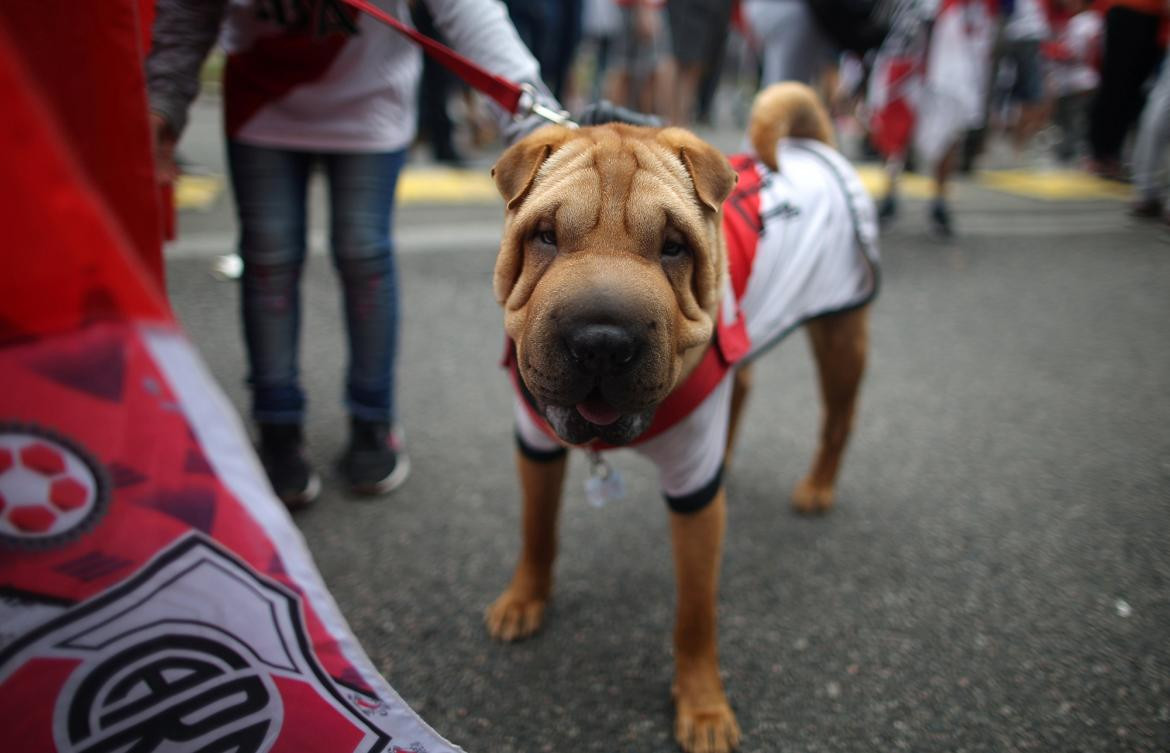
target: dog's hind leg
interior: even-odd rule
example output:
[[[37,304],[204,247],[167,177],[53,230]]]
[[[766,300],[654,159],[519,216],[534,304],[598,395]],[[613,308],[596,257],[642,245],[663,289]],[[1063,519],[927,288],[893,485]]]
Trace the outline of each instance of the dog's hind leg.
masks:
[[[867,307],[862,307],[848,312],[826,316],[809,322],[806,326],[817,365],[823,404],[822,423],[818,448],[808,475],[795,488],[792,499],[793,507],[801,513],[812,514],[827,511],[834,503],[835,485],[840,464],[850,433],[860,385],[865,368],[868,348]]]
[[[556,551],[556,530],[563,484],[567,463],[567,452],[562,452],[550,459],[533,459],[518,451],[516,460],[522,489],[523,503],[521,552],[510,586],[486,609],[485,620],[489,632],[496,640],[511,641],[530,636],[542,626],[545,607],[552,592],[552,569]]]
[[[743,409],[753,382],[752,366],[744,365],[737,368],[733,376],[733,382],[728,430],[724,458],[724,473],[728,472],[731,466],[735,444],[738,436]]]

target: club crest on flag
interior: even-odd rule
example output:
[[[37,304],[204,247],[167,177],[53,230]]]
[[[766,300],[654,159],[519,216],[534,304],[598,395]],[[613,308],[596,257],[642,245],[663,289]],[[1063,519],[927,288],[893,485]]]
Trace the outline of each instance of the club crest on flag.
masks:
[[[121,584],[70,608],[0,651],[0,704],[35,675],[42,694],[57,701],[42,733],[61,752],[209,750],[232,750],[250,753],[298,750],[298,742],[316,737],[335,741],[337,750],[373,753],[387,748],[391,738],[348,699],[342,687],[330,679],[316,660],[297,596],[255,571],[200,533],[193,533],[177,541]],[[214,599],[233,606],[210,620],[205,605]],[[58,690],[49,692],[50,677]]]

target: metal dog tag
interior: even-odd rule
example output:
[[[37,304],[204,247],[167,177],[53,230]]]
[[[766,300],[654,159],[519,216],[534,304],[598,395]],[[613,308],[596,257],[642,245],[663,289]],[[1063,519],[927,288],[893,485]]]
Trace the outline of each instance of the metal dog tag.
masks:
[[[585,482],[585,494],[590,505],[599,509],[609,502],[619,500],[625,497],[626,491],[624,481],[619,471],[615,468],[596,451],[591,451],[589,456],[590,460],[590,473]]]

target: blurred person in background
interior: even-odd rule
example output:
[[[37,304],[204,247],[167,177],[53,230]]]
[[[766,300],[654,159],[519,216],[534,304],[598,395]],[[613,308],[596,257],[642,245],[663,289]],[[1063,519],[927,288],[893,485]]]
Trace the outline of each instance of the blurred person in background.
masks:
[[[583,0],[504,0],[511,19],[521,39],[536,59],[541,68],[543,79],[556,98],[564,103],[568,95],[569,73],[582,33]]]
[[[1162,35],[1167,15],[1166,0],[1107,0],[1104,22],[1103,54],[1099,86],[1090,109],[1089,138],[1091,154],[1089,170],[1103,177],[1121,179],[1125,177],[1122,161],[1122,151],[1127,136],[1143,108],[1143,88],[1162,57]]]
[[[199,89],[200,68],[218,34],[227,54],[223,93],[228,162],[240,227],[239,251],[244,263],[241,304],[253,417],[258,426],[260,457],[276,494],[291,508],[306,504],[316,496],[321,483],[304,456],[305,397],[299,378],[300,277],[306,253],[306,193],[311,169],[322,166],[329,182],[331,252],[343,295],[349,354],[344,400],[350,417],[349,441],[338,467],[352,493],[386,494],[404,482],[410,467],[398,426],[394,382],[399,323],[397,274],[391,232],[396,182],[414,136],[421,53],[407,37],[337,0],[289,4],[246,0],[159,0],[146,72],[158,161],[167,163],[187,121],[188,110]],[[502,5],[494,0],[425,0],[438,30],[462,53],[491,71],[534,86],[551,107],[560,108],[540,82],[539,65],[521,42]],[[506,141],[534,128],[538,119],[516,121],[492,104]],[[411,22],[406,0],[381,3],[401,21]]]
[[[713,67],[717,70],[721,62],[729,31],[733,0],[669,0],[667,6],[671,37],[671,46],[675,63],[675,93],[671,100],[670,119],[674,125],[689,126],[696,116],[700,88],[705,77]]]
[[[595,102],[603,97],[605,80],[612,59],[615,43],[621,24],[621,16],[614,0],[585,0],[582,17],[583,41],[591,54],[592,66],[589,90],[582,93],[588,101]]]
[[[455,76],[430,56],[424,55],[422,61],[422,69],[419,88],[418,121],[419,136],[428,143],[434,161],[456,167],[464,166],[466,161],[454,144],[454,124],[449,113],[449,100],[452,92],[458,91],[461,85]],[[412,2],[410,6],[412,20],[416,28],[425,35],[445,44],[446,42],[436,28],[428,7],[424,3]]]
[[[671,109],[670,99],[674,88],[675,69],[664,0],[615,0],[621,17],[620,25],[614,43],[612,67],[607,82],[608,98],[618,105],[669,118]]]
[[[1098,69],[1100,54],[1102,21],[1100,13],[1094,9],[1091,0],[1063,0],[1059,9],[1062,18],[1056,25],[1055,38],[1043,49],[1049,68],[1049,83],[1053,99],[1052,121],[1058,133],[1055,149],[1056,157],[1063,163],[1070,162],[1082,154],[1086,141],[1089,106],[1100,79]]]
[[[1044,126],[1048,119],[1046,103],[1044,74],[1042,66],[1041,45],[1050,38],[1051,29],[1044,0],[1014,0],[1014,4],[1003,26],[998,66],[1010,66],[1012,81],[1008,94],[1009,105],[1014,109],[1014,120],[1011,126],[1012,142],[1017,153],[1024,151],[1035,134]]]
[[[837,89],[836,72],[841,53],[849,52],[862,57],[881,46],[889,32],[889,18],[896,0],[760,0],[744,0],[743,14],[747,27],[760,50],[762,61],[762,87],[779,81],[792,80],[803,82],[816,89],[825,103],[832,102]]]
[[[821,91],[822,78],[835,64],[840,50],[817,20],[808,0],[744,0],[742,10],[746,24],[760,51],[762,67],[761,88],[782,81],[799,81]]]
[[[875,57],[867,96],[872,139],[885,158],[888,183],[886,195],[879,203],[879,220],[884,224],[893,220],[898,212],[898,182],[908,154],[912,148],[933,177],[933,197],[928,210],[929,227],[934,235],[947,240],[956,234],[949,200],[950,183],[958,162],[960,142],[967,132],[980,127],[984,122],[993,46],[997,27],[997,4],[988,0],[943,0],[937,5],[930,0],[900,0],[891,15],[890,32]]]
[[[1166,184],[1165,164],[1167,147],[1170,143],[1170,51],[1162,62],[1160,72],[1142,113],[1133,152],[1133,181],[1135,198],[1129,212],[1135,217],[1168,220],[1164,207]]]

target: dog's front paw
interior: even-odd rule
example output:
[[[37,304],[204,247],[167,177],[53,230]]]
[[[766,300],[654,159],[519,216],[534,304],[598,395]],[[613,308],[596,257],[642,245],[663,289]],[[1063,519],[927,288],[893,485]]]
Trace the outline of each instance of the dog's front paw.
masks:
[[[799,513],[807,515],[814,515],[826,513],[833,505],[835,496],[833,486],[819,486],[807,478],[797,485],[792,494],[792,506]]]
[[[516,594],[510,587],[485,611],[485,622],[490,635],[495,639],[503,641],[513,641],[532,636],[542,625],[546,600]]]
[[[738,748],[741,736],[741,732],[733,712],[725,700],[710,705],[692,706],[682,699],[678,697],[676,714],[675,731],[676,740],[686,753],[729,753]]]

